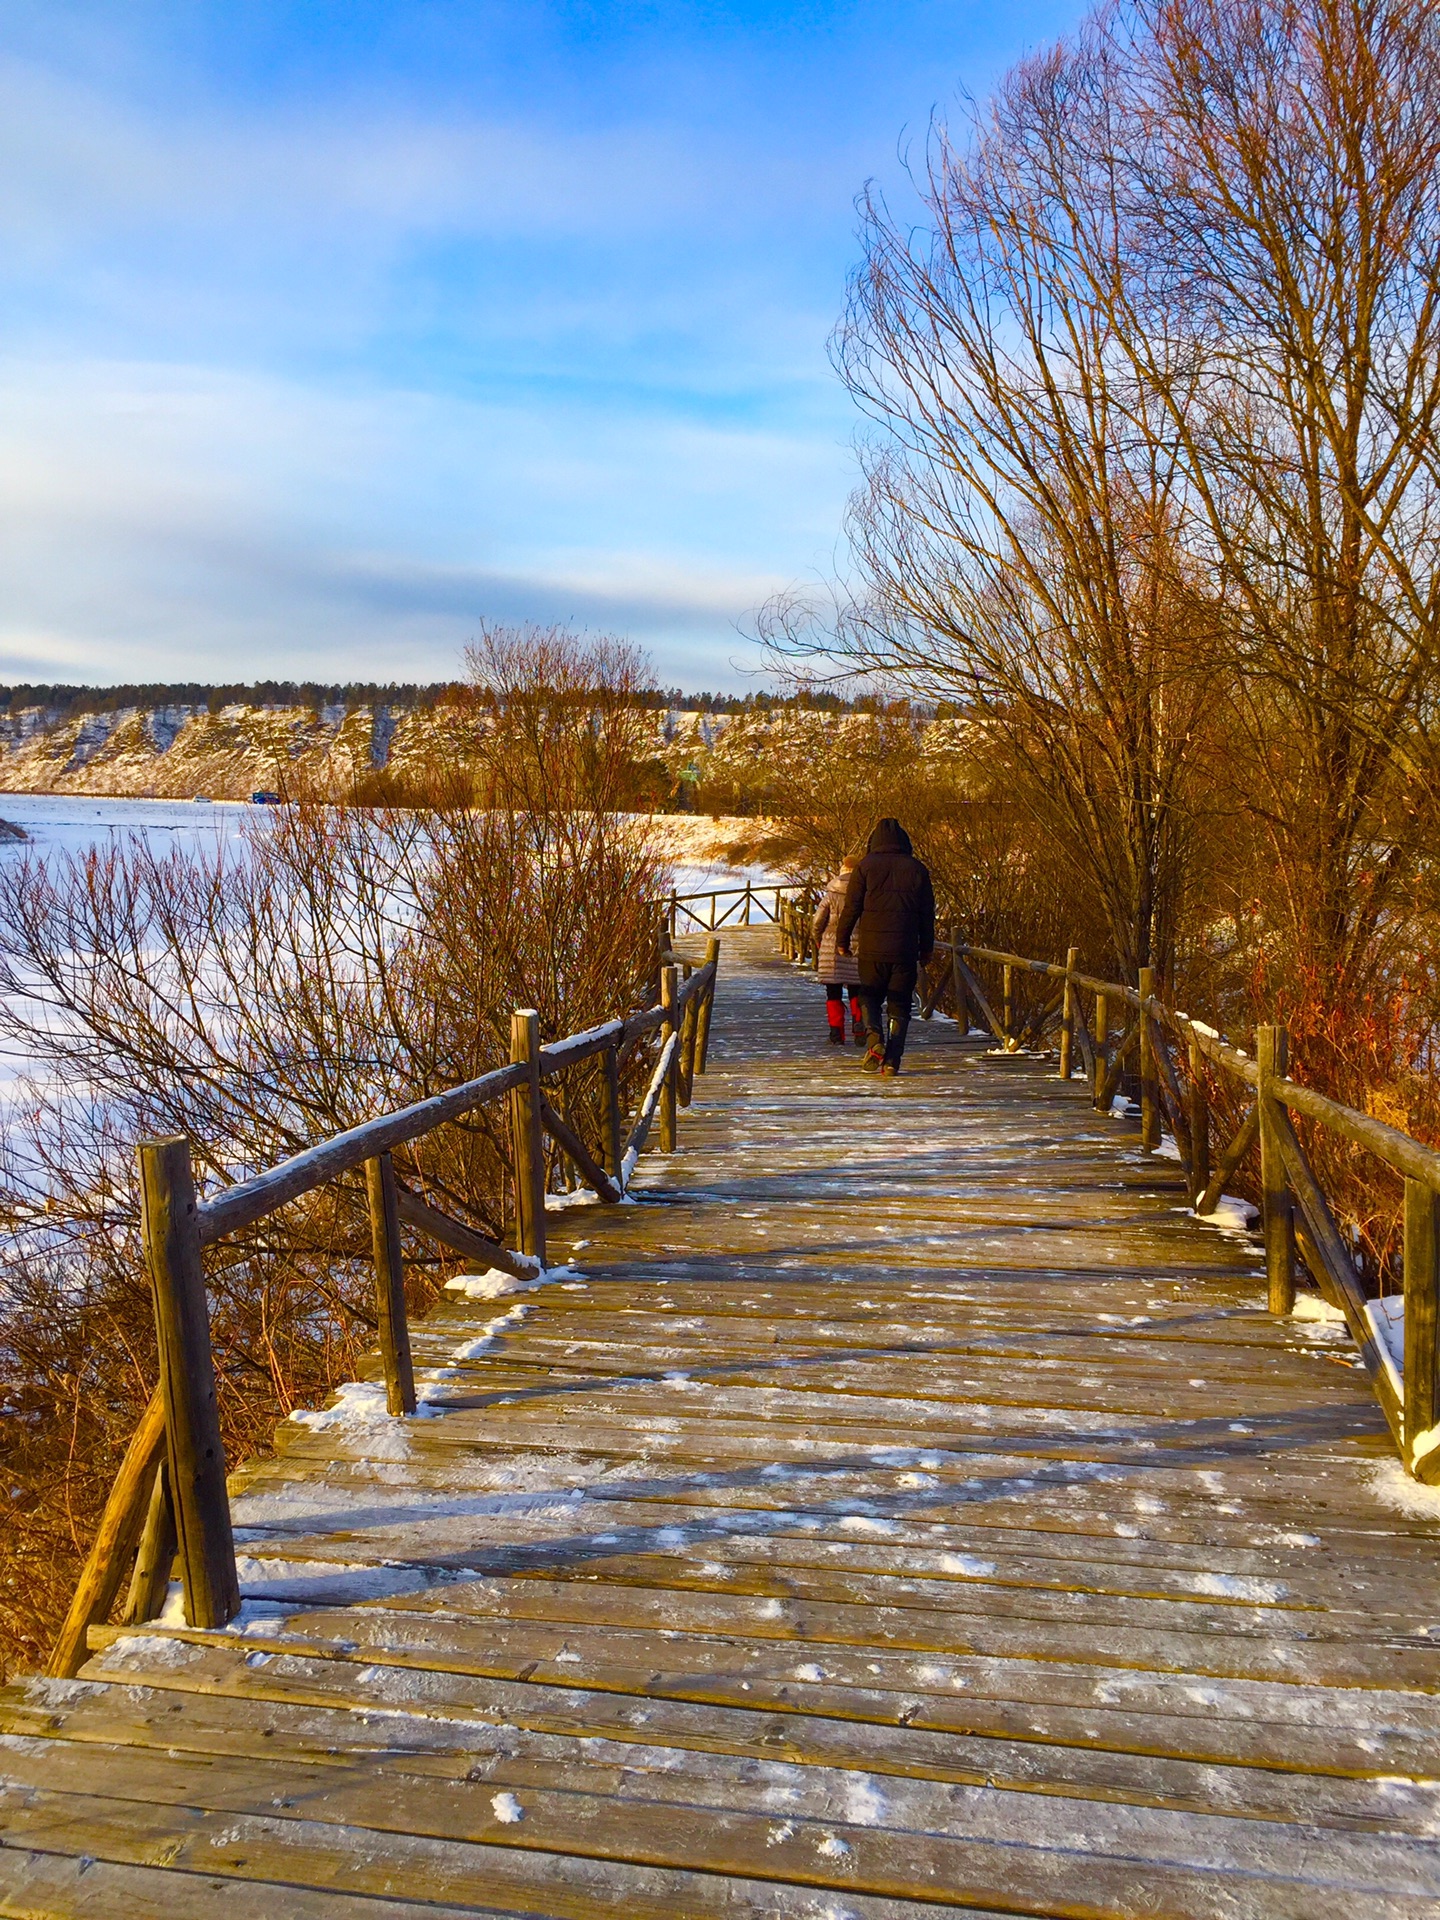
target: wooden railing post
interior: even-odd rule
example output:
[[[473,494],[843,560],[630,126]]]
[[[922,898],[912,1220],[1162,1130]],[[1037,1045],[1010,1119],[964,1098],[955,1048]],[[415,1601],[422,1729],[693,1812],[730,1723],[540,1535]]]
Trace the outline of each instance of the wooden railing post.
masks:
[[[1063,992],[1061,1030],[1059,1056],[1059,1077],[1064,1081],[1071,1080],[1074,1042],[1076,991],[1072,976],[1078,965],[1079,947],[1071,946],[1066,953],[1066,975]]]
[[[666,1074],[660,1100],[660,1126],[659,1149],[663,1152],[673,1152],[677,1144],[677,1098],[679,1051],[678,1046],[672,1054],[669,1069]],[[666,1013],[660,1031],[662,1049],[676,1032],[676,1005],[678,994],[677,969],[672,965],[663,968],[661,978],[661,1003]]]
[[[1155,991],[1155,969],[1148,967],[1139,969],[1139,993],[1142,1004],[1139,1013],[1141,1100],[1141,1145],[1143,1151],[1152,1151],[1159,1146],[1161,1135],[1160,1107],[1155,1056],[1155,1034],[1147,1004]]]
[[[1258,1072],[1257,1103],[1261,1148],[1263,1226],[1270,1312],[1289,1316],[1295,1304],[1295,1261],[1294,1206],[1286,1175],[1280,1135],[1280,1119],[1270,1083],[1286,1074],[1288,1066],[1288,1034],[1283,1026],[1263,1025],[1256,1030],[1256,1056]]]
[[[1440,1305],[1440,1197],[1427,1183],[1407,1176],[1404,1193],[1404,1454],[1407,1467],[1416,1477],[1431,1480],[1440,1477]]]
[[[606,1047],[602,1056],[601,1121],[601,1159],[606,1171],[617,1182],[621,1179],[623,1151],[623,1119],[621,1104],[618,1045],[613,1043]]]
[[[679,1105],[688,1109],[692,1101],[699,1009],[703,994],[697,990],[687,997],[682,1021],[677,1078]],[[687,961],[684,974],[687,980],[692,977],[691,967]]]
[[[214,1369],[189,1142],[180,1136],[141,1142],[138,1149],[144,1242],[153,1291],[161,1385],[164,1399],[171,1490],[184,1587],[184,1614],[188,1625],[205,1628],[222,1627],[238,1613],[240,1603],[223,1447],[219,1425]]]
[[[1210,1116],[1204,1056],[1198,1037],[1192,1032],[1189,1037],[1189,1117],[1191,1140],[1191,1169],[1192,1201],[1205,1193],[1209,1186],[1211,1174],[1210,1145]]]
[[[518,1250],[545,1264],[545,1169],[539,1074],[539,1016],[534,1010],[515,1010],[511,1017],[511,1063],[528,1065],[527,1079],[509,1093],[514,1169]]]
[[[712,937],[707,944],[705,962],[712,970],[710,982],[704,994],[698,1017],[696,1052],[696,1070],[702,1075],[707,1071],[708,1047],[712,1011],[718,977],[718,966],[721,944],[718,937]]]
[[[391,1154],[386,1152],[366,1162],[365,1169],[375,1271],[379,1344],[385,1371],[387,1410],[393,1417],[415,1413],[416,1401],[404,1284],[398,1193]]]
[[[1002,1024],[1007,1042],[1013,1042],[1014,1034],[1014,967],[1007,963],[1002,967]]]
[[[1109,995],[1099,991],[1096,995],[1094,1014],[1094,1082],[1092,1092],[1093,1103],[1097,1109],[1102,1108],[1109,1069],[1109,1038],[1108,1033]]]
[[[968,997],[961,974],[959,929],[957,925],[952,925],[950,932],[951,966],[951,985],[955,1023],[962,1034],[968,1034],[970,1023],[970,1011]]]
[[[73,1678],[88,1657],[88,1628],[108,1617],[144,1526],[158,1465],[166,1446],[164,1396],[158,1386],[147,1404],[115,1476],[92,1545],[46,1670],[52,1677]]]
[[[144,1525],[141,1535],[123,1617],[123,1625],[139,1625],[153,1619],[163,1610],[176,1552],[177,1540],[173,1504],[170,1496],[168,1459],[162,1456],[156,1467]]]

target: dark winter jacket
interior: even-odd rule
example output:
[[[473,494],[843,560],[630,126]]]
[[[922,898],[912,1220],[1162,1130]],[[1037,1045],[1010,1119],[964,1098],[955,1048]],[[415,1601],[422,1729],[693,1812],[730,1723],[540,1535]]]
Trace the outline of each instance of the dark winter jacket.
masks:
[[[913,856],[908,835],[896,819],[881,820],[869,838],[867,853],[851,876],[837,934],[837,945],[853,945],[860,959],[913,963],[931,958],[935,934],[935,905],[929,870]],[[850,938],[858,926],[858,939]]]

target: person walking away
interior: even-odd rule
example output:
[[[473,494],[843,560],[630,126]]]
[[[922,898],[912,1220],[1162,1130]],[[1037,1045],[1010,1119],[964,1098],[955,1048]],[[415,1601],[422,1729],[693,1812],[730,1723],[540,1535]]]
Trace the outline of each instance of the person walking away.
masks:
[[[865,1005],[869,1038],[865,1069],[891,1077],[899,1074],[919,970],[934,957],[935,907],[930,871],[914,856],[909,836],[896,818],[881,819],[869,838],[867,851],[850,877],[837,931],[836,956],[848,956],[855,939],[862,1000]]]
[[[812,930],[818,945],[817,971],[826,991],[826,1013],[831,1045],[843,1045],[845,1036],[845,1002],[848,990],[853,1038],[857,1046],[866,1044],[866,1018],[860,995],[858,964],[853,956],[837,954],[837,937],[840,918],[844,908],[850,875],[859,864],[858,856],[848,855],[829,881],[814,915]]]

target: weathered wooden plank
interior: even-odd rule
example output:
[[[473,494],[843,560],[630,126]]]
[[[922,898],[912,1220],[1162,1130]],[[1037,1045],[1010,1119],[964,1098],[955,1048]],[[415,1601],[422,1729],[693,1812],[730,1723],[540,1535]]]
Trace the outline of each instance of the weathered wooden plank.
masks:
[[[705,1640],[717,1641],[720,1660],[728,1662],[736,1638],[798,1646],[886,1650],[930,1656],[965,1653],[1008,1659],[1029,1657],[1090,1666],[1206,1675],[1224,1679],[1273,1680],[1352,1689],[1436,1686],[1432,1646],[1398,1635],[1387,1641],[1236,1633],[1199,1624],[1108,1625],[1115,1601],[1074,1605],[1075,1619],[1049,1617],[1064,1609],[1000,1604],[1004,1592],[969,1590],[974,1612],[910,1605],[736,1594],[485,1576],[409,1594],[395,1593],[364,1629],[389,1644],[424,1646],[427,1660],[440,1664],[459,1657],[483,1662],[476,1670],[515,1676],[549,1634],[580,1636],[575,1652],[591,1636],[634,1630],[693,1636],[692,1658],[700,1658]],[[314,1607],[291,1617],[290,1635],[298,1640],[331,1639],[343,1632],[330,1608]],[[478,1641],[465,1622],[482,1614],[487,1628]]]
[[[1054,1488],[1054,1507],[1016,1493],[1003,1510],[960,1493],[943,1518],[909,1512],[896,1500],[874,1508],[886,1515],[883,1532],[873,1540],[838,1524],[841,1515],[798,1508],[734,1514],[710,1505],[667,1499],[658,1507],[638,1488],[635,1498],[593,1487],[543,1505],[467,1514],[417,1488],[409,1489],[405,1514],[388,1525],[378,1513],[328,1487],[311,1529],[302,1510],[248,1539],[267,1555],[361,1555],[365,1560],[390,1559],[408,1538],[422,1560],[451,1537],[467,1541],[481,1570],[510,1571],[510,1563],[550,1561],[563,1576],[569,1554],[581,1570],[607,1547],[717,1567],[728,1581],[737,1566],[858,1566],[883,1572],[946,1573],[942,1560],[975,1553],[990,1563],[1004,1582],[1136,1592],[1211,1591],[1217,1578],[1268,1580],[1301,1603],[1374,1618],[1434,1594],[1434,1543],[1424,1535],[1344,1530],[1326,1513],[1319,1532],[1299,1531],[1288,1509],[1284,1520],[1214,1521],[1203,1507],[1108,1482],[1096,1488]],[[317,1531],[327,1522],[341,1528],[334,1534]]]
[[[926,1730],[795,1714],[778,1734],[775,1720],[748,1709],[704,1709],[666,1714],[664,1730],[613,1724],[614,1700],[597,1699],[593,1728],[578,1707],[565,1720],[565,1731],[527,1726],[503,1710],[518,1703],[473,1700],[453,1681],[417,1699],[404,1669],[386,1669],[360,1690],[335,1662],[284,1656],[256,1667],[229,1650],[194,1648],[182,1682],[190,1688],[85,1686],[57,1698],[0,1699],[0,1728],[9,1733],[217,1755],[272,1753],[325,1768],[342,1755],[404,1753],[408,1771],[487,1779],[494,1785],[571,1784],[599,1793],[626,1784],[616,1776],[661,1774],[691,1799],[722,1791],[728,1804],[742,1804],[753,1776],[751,1756],[765,1757],[774,1775],[793,1769],[789,1785],[804,1792],[808,1770],[855,1768],[894,1778],[1006,1786],[1265,1819],[1295,1819],[1430,1836],[1434,1791],[1418,1782],[1294,1772],[1274,1763],[1281,1728],[1262,1722],[1271,1739],[1265,1767],[1169,1757],[1160,1747],[1185,1743],[1188,1718],[1157,1740],[1157,1718],[1134,1718],[1135,1749]],[[1108,1708],[1097,1717],[1122,1732],[1125,1717]],[[408,1711],[370,1711],[395,1701]]]
[[[233,1823],[219,1850],[242,1868],[304,1835],[305,1850],[323,1850],[335,1831],[428,1840],[446,1848],[455,1890],[484,1894],[498,1881],[524,1885],[534,1860],[585,1859],[654,1872],[689,1871],[685,1911],[705,1910],[692,1891],[701,1876],[750,1877],[763,1862],[768,1898],[782,1912],[788,1887],[842,1887],[894,1899],[973,1904],[1010,1898],[1076,1911],[1101,1894],[1114,1906],[1126,1897],[1138,1864],[1170,1912],[1203,1920],[1243,1913],[1259,1882],[1272,1911],[1301,1918],[1349,1915],[1358,1896],[1376,1913],[1397,1915],[1440,1893],[1440,1861],[1433,1848],[1396,1834],[1383,1837],[1091,1800],[1081,1802],[950,1783],[891,1789],[870,1778],[813,1812],[796,1791],[750,1791],[747,1807],[717,1805],[718,1793],[694,1805],[635,1797],[532,1786],[519,1795],[497,1796],[484,1781],[411,1780],[399,1767],[361,1760],[327,1769],[321,1786],[310,1768],[226,1757],[223,1762],[56,1742],[44,1746],[44,1793],[141,1800],[188,1821],[198,1812],[225,1815]],[[35,1826],[35,1800],[17,1809],[11,1796],[37,1781],[35,1745],[0,1741],[0,1778],[7,1784],[0,1819],[25,1836]]]
[[[877,1524],[874,1544],[841,1532],[839,1522],[803,1532],[804,1516],[794,1515],[789,1533],[738,1532],[698,1516],[678,1527],[671,1515],[641,1519],[638,1509],[625,1509],[628,1520],[611,1509],[587,1521],[592,1531],[578,1531],[577,1517],[505,1526],[503,1539],[475,1540],[474,1522],[438,1520],[407,1540],[398,1530],[322,1535],[300,1533],[266,1537],[261,1550],[280,1578],[287,1560],[314,1570],[324,1564],[463,1568],[484,1573],[760,1594],[779,1593],[902,1604],[919,1594],[943,1609],[954,1603],[957,1580],[990,1610],[995,1586],[1022,1595],[1066,1596],[1066,1617],[1075,1617],[1074,1595],[1130,1601],[1203,1603],[1205,1617],[1226,1632],[1260,1630],[1224,1607],[1264,1607],[1275,1629],[1388,1643],[1397,1632],[1426,1637],[1435,1606],[1433,1569],[1349,1558],[1341,1569],[1324,1553],[1319,1568],[1304,1565],[1300,1552],[1210,1552],[1203,1561],[1192,1548],[1169,1564],[1150,1542],[1069,1537],[1069,1553],[1016,1551],[1011,1542],[967,1533],[964,1546],[910,1545],[894,1538],[905,1529],[894,1519]]]
[[[368,1897],[379,1912],[402,1911],[412,1898],[428,1911],[502,1914],[530,1920],[673,1919],[676,1914],[733,1919],[758,1912],[816,1920],[826,1911],[804,1887],[754,1879],[747,1872],[714,1876],[616,1861],[357,1828],[266,1813],[249,1815],[149,1800],[29,1788],[0,1793],[1,1864],[13,1853],[61,1852],[84,1836],[83,1862],[148,1865],[157,1857],[206,1902],[182,1910],[198,1916],[227,1914],[230,1884],[252,1883],[316,1898],[310,1910],[329,1914],[328,1900]],[[916,1920],[942,1911],[934,1903],[876,1898],[847,1890],[845,1904],[858,1920]],[[980,1920],[1004,1920],[993,1911]],[[1380,1907],[1383,1920],[1397,1910]]]
[[[896,1748],[907,1770],[945,1778],[934,1735],[993,1738],[1228,1765],[1259,1765],[1311,1778],[1391,1779],[1401,1771],[1429,1778],[1437,1735],[1434,1697],[1383,1690],[1368,1691],[1358,1716],[1355,1699],[1321,1686],[1126,1671],[1098,1688],[1093,1666],[951,1653],[938,1660],[869,1649],[790,1648],[739,1640],[726,1668],[719,1648],[618,1631],[611,1635],[608,1660],[579,1673],[538,1641],[522,1674],[493,1671],[461,1656],[456,1636],[448,1665],[435,1664],[425,1645],[373,1645],[366,1620],[359,1641],[305,1643],[283,1634],[257,1635],[250,1652],[175,1630],[162,1665],[132,1637],[115,1636],[90,1671],[171,1691],[219,1692],[257,1702],[403,1709],[416,1715],[625,1740],[682,1742],[734,1753],[806,1759],[820,1740],[823,1752],[871,1765],[876,1750],[867,1729],[913,1731],[917,1743]]]
[[[940,1550],[997,1552],[1013,1540],[1053,1543],[1054,1550],[1098,1553],[1127,1547],[1205,1557],[1203,1563],[1223,1569],[1227,1555],[1239,1550],[1260,1556],[1247,1572],[1284,1574],[1296,1549],[1317,1550],[1340,1582],[1354,1565],[1434,1574],[1434,1539],[1420,1523],[1397,1515],[1388,1525],[1340,1504],[1297,1511],[1291,1502],[1226,1501],[1203,1489],[1165,1488],[1158,1497],[1116,1488],[1110,1474],[1083,1479],[1035,1474],[1033,1463],[1012,1462],[1010,1472],[992,1475],[958,1499],[933,1499],[925,1506],[894,1498],[894,1474],[851,1484],[851,1506],[824,1500],[825,1490],[788,1486],[789,1503],[750,1484],[737,1489],[694,1480],[676,1485],[635,1474],[629,1481],[597,1488],[577,1480],[575,1496],[557,1493],[551,1502],[487,1515],[485,1536],[503,1551],[508,1539],[528,1539],[547,1525],[574,1533],[674,1524],[720,1544],[750,1534],[776,1539],[834,1537],[821,1523],[853,1510],[853,1499],[864,1499],[897,1530],[885,1536],[897,1546],[922,1543]],[[323,1482],[333,1512],[354,1513],[357,1493],[392,1499],[395,1484],[349,1477]],[[457,1482],[451,1477],[407,1483],[407,1500],[418,1522],[426,1503],[454,1495]],[[557,1477],[566,1472],[566,1456],[556,1456]]]
[[[418,1904],[388,1895],[376,1897],[269,1882],[97,1859],[93,1855],[51,1852],[9,1845],[0,1857],[0,1915],[24,1920],[168,1920],[196,1920],[196,1916],[222,1913],[232,1920],[366,1920],[501,1920],[516,1910],[428,1901]]]

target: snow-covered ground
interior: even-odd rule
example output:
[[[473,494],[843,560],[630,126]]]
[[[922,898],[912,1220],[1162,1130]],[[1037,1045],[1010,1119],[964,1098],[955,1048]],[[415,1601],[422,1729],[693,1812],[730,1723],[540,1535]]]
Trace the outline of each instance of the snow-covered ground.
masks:
[[[39,795],[0,792],[0,818],[25,831],[25,841],[0,840],[0,862],[60,854],[78,855],[111,841],[142,837],[158,855],[174,849],[214,852],[221,847],[240,847],[246,824],[266,818],[270,810],[245,803],[180,802],[72,795]],[[0,1042],[0,1105],[16,1096],[17,1083],[23,1080],[42,1082],[50,1077],[34,1059]]]
[[[217,844],[238,840],[245,822],[266,817],[267,809],[240,802],[210,803],[63,795],[0,793],[0,817],[25,830],[28,842],[0,842],[0,858],[18,858],[29,849],[42,853],[61,851],[78,853],[116,837],[142,834],[159,853],[173,846],[214,848]]]
[[[0,818],[23,829],[28,842],[0,841],[0,858],[18,858],[29,848],[40,853],[55,851],[81,852],[115,838],[141,834],[158,853],[173,847],[213,849],[218,845],[240,842],[247,826],[263,825],[275,816],[270,808],[243,802],[152,800],[81,795],[0,792]],[[724,858],[725,849],[743,829],[753,830],[755,822],[688,815],[658,816],[654,826],[664,854],[674,862],[674,886],[680,893],[736,886],[773,884],[780,876],[762,865],[731,866]]]

